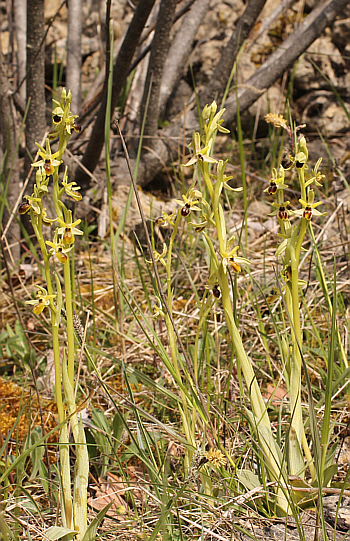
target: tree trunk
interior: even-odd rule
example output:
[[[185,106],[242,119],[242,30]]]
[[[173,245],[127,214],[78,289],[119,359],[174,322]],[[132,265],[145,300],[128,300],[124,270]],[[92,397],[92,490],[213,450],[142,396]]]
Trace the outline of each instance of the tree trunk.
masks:
[[[154,4],[155,0],[139,0],[138,4],[115,63],[113,73],[113,85],[111,105],[111,113],[113,114],[128,74],[129,67],[133,57],[142,31]],[[105,86],[101,105],[99,109],[93,130],[82,160],[82,164],[90,171],[93,171],[97,164],[104,142],[104,133],[105,117],[107,98],[107,87]],[[78,168],[75,177],[75,181],[85,190],[89,187],[90,177],[80,168]]]
[[[2,50],[0,45],[0,134],[2,141],[2,163],[7,165],[3,169],[0,190],[2,202],[0,206],[0,212],[4,230],[9,219],[13,219],[11,225],[6,234],[6,240],[4,244],[8,249],[10,256],[10,261],[15,264],[19,261],[20,255],[20,229],[19,225],[11,215],[17,213],[16,203],[18,195],[20,191],[20,183],[18,159],[16,152],[16,118],[11,96],[9,80],[9,75],[6,71],[6,65],[3,60]]]
[[[222,99],[224,92],[239,51],[244,42],[247,38],[267,0],[250,0],[244,12],[240,18],[236,27],[228,43],[222,52],[219,60],[216,65],[210,81],[201,94],[200,99],[200,104],[203,108],[207,103],[211,103],[215,99],[219,101]]]
[[[68,0],[68,26],[67,49],[67,75],[66,79],[67,83],[67,90],[71,90],[72,94],[72,98],[71,109],[74,114],[78,114],[81,106],[81,69],[82,65],[81,46],[82,24],[82,9],[81,0]]]
[[[26,83],[25,79],[26,73],[26,43],[27,21],[27,0],[14,0],[14,15],[16,32],[17,46],[17,85],[24,81],[19,90],[20,96],[25,103],[26,100]]]
[[[177,0],[162,0],[161,2],[153,40],[144,91],[141,109],[142,120],[146,110],[146,103],[149,95],[149,101],[144,132],[144,136],[154,136],[157,134],[159,113],[159,98],[164,66],[167,56],[170,44],[170,32],[172,27],[177,4]]]
[[[25,134],[26,136],[26,148],[29,153],[26,157],[25,162],[25,173],[29,171],[31,160],[35,157],[36,151],[35,141],[41,141],[46,128],[45,111],[45,68],[44,45],[42,42],[44,34],[44,0],[29,0],[27,6],[27,64],[28,68],[27,77],[27,100],[31,99],[27,117]]]
[[[198,29],[206,13],[209,8],[210,0],[196,0],[189,12],[185,16],[181,26],[176,35],[170,47],[168,56],[165,63],[160,91],[159,104],[159,113],[161,117],[164,113],[167,102],[175,87],[182,76],[184,69],[188,67],[188,60],[191,52],[194,39]]]

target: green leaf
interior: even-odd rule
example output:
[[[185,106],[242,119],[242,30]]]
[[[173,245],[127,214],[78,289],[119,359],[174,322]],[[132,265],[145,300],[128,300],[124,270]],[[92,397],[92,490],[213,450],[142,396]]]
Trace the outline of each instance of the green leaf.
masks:
[[[338,465],[336,464],[332,464],[324,470],[323,475],[323,486],[326,487],[327,487],[333,477],[337,474],[338,470]]]
[[[261,483],[259,479],[256,474],[255,474],[249,470],[245,469],[244,469],[237,471],[237,476],[241,484],[243,484],[245,488],[249,491],[261,486]]]
[[[49,538],[50,540],[55,541],[59,540],[64,541],[71,541],[75,536],[78,532],[65,527],[52,526],[45,532],[45,536]]]
[[[44,452],[44,446],[35,446],[34,445],[42,438],[42,433],[41,428],[38,426],[33,428],[30,434],[29,447],[30,447],[34,446],[33,448],[30,454],[30,456],[32,463],[32,471],[28,481],[31,481],[36,478],[40,467],[40,463],[42,463]]]
[[[117,411],[114,416],[113,419],[113,428],[114,448],[115,452],[116,452],[120,444],[124,428],[124,423],[122,418],[119,412]]]
[[[101,522],[105,516],[109,509],[113,503],[114,502],[109,502],[106,507],[101,510],[96,516],[90,524],[87,529],[82,541],[95,541],[97,530],[98,527]]]

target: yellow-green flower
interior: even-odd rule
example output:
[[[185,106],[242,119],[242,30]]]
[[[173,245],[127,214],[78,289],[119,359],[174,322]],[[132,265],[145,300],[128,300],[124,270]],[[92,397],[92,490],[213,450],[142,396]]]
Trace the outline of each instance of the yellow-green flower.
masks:
[[[38,285],[36,287],[38,288],[37,295],[37,299],[24,302],[26,303],[24,304],[33,305],[33,310],[34,314],[38,315],[43,311],[45,307],[50,305],[50,300],[56,297],[56,295],[48,295],[47,290]]]
[[[267,215],[269,216],[277,216],[279,220],[281,220],[286,221],[292,213],[293,212],[286,208],[290,204],[289,200],[282,203],[284,204],[275,203],[277,202],[272,203],[272,207],[273,206],[277,209]]]
[[[54,130],[49,134],[49,138],[54,138],[60,133],[71,135],[71,130],[73,129],[78,132],[82,131],[81,130],[81,126],[75,122],[78,115],[73,115],[70,110],[72,95],[70,91],[67,93],[65,88],[63,88],[61,94],[61,100],[60,102],[54,99],[53,98],[53,102],[56,106],[52,113],[52,118],[54,125]]]
[[[270,183],[268,187],[263,191],[270,195],[274,195],[278,190],[282,190],[288,188],[284,181],[285,181],[285,170],[282,165],[280,165],[278,172],[276,168],[272,168],[272,178],[270,179]]]
[[[68,167],[66,167],[62,183],[63,188],[66,194],[71,197],[76,201],[80,201],[82,199],[82,195],[77,191],[81,189],[81,188],[82,187],[78,186],[76,182],[72,182],[68,183],[68,179],[67,172]]]
[[[161,301],[159,297],[156,297],[157,301],[157,303],[153,305],[153,315],[150,317],[155,320],[159,318],[160,317],[164,317],[165,315],[163,310],[162,307]]]
[[[319,168],[322,161],[322,157],[320,158],[319,158],[312,172],[313,176],[305,182],[305,188],[314,183],[316,186],[321,187],[322,185],[321,180],[326,177],[325,176],[319,172]]]
[[[201,138],[199,133],[195,132],[193,134],[193,139],[192,143],[188,146],[194,150],[194,155],[186,164],[182,164],[186,167],[193,165],[198,162],[217,163],[217,161],[209,155],[211,147],[211,139],[208,144],[201,148]]]
[[[202,231],[209,225],[215,225],[215,222],[213,218],[214,214],[211,210],[211,208],[209,204],[203,198],[202,202],[203,206],[205,206],[207,210],[207,213],[203,212],[202,213],[200,217],[200,221],[198,222],[189,222],[194,228],[197,233],[201,232]]]
[[[32,196],[25,195],[23,196],[26,200],[27,198],[28,203],[34,212],[35,214],[40,215],[42,211],[41,208],[41,206],[42,202],[41,197],[35,197],[35,193],[33,193]],[[34,188],[35,190],[35,185]]]
[[[187,193],[182,195],[182,201],[175,199],[175,202],[181,206],[180,212],[181,216],[185,217],[189,216],[189,215],[192,210],[197,211],[201,211],[201,208],[196,205],[199,203],[199,199],[202,197],[202,193],[198,190],[191,186]]]
[[[174,220],[176,216],[176,213],[168,214],[163,211],[162,212],[162,216],[161,216],[155,220],[154,224],[158,226],[165,227],[169,226],[170,224],[173,228],[174,226]]]
[[[57,167],[61,164],[61,160],[56,159],[60,153],[58,152],[52,154],[51,151],[49,139],[46,139],[46,151],[40,144],[36,143],[39,149],[38,153],[42,159],[38,161],[31,164],[34,167],[41,167],[44,169],[46,176],[52,175],[55,167]]]
[[[243,187],[234,188],[230,186],[229,186],[228,182],[233,178],[233,176],[227,175],[224,173],[228,160],[222,161],[224,160],[219,160],[219,161],[217,165],[217,175],[211,174],[211,177],[215,179],[216,181],[221,183],[224,187],[230,191],[241,192],[243,189]]]
[[[60,124],[64,115],[64,112],[60,105],[52,111],[52,117],[53,123],[57,125]]]
[[[72,250],[73,246],[69,246],[69,244],[64,244],[62,238],[58,239],[57,241],[58,235],[58,230],[56,230],[53,242],[50,241],[46,241],[46,244],[50,246],[51,248],[49,251],[49,255],[55,255],[61,264],[65,264],[68,260],[68,258],[67,254]]]
[[[211,141],[213,135],[216,130],[222,133],[228,134],[230,131],[222,126],[223,119],[221,117],[225,111],[225,108],[221,109],[220,111],[216,113],[217,109],[217,105],[214,100],[211,105],[206,105],[203,110],[202,115],[204,121],[205,141]]]
[[[326,212],[322,213],[317,210],[316,207],[323,203],[322,201],[314,203],[315,194],[313,190],[309,190],[308,195],[308,200],[299,199],[299,201],[302,205],[304,209],[298,209],[292,213],[301,216],[309,221],[311,220],[313,216],[322,216],[326,215]]]
[[[81,221],[80,219],[79,219],[72,223],[68,222],[64,222],[62,219],[58,218],[59,225],[62,226],[57,229],[57,231],[58,235],[62,235],[62,242],[65,244],[73,244],[75,240],[74,235],[83,235],[83,232],[75,226],[80,225]]]
[[[167,246],[164,242],[163,245],[163,249],[161,253],[160,253],[155,250],[154,249],[153,254],[155,262],[159,261],[165,268],[166,266],[165,257],[167,253]],[[152,263],[152,260],[145,260],[149,263]]]
[[[48,226],[51,225],[56,222],[58,218],[57,217],[53,219],[48,218],[46,208],[43,208],[41,216],[42,216],[42,220],[44,224]]]
[[[247,259],[242,257],[236,256],[236,252],[238,251],[239,247],[238,245],[228,252],[223,252],[221,255],[222,259],[222,263],[225,274],[229,266],[235,273],[241,272],[241,264],[246,265],[250,265],[250,261]]]

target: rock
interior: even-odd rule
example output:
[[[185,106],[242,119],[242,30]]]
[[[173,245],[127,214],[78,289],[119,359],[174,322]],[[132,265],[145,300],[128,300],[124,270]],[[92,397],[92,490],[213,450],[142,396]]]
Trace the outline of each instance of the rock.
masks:
[[[265,122],[264,118],[267,113],[274,111],[280,111],[283,106],[284,100],[284,96],[280,88],[279,84],[274,85],[257,100],[249,109],[249,114],[255,118],[257,114],[261,120],[261,122]]]
[[[342,19],[335,22],[332,29],[332,40],[335,45],[342,51],[350,41],[350,18]]]
[[[263,220],[267,219],[268,215],[271,211],[272,209],[271,205],[267,204],[266,202],[262,201],[254,200],[248,207],[248,215],[250,216],[259,217]]]
[[[350,529],[350,496],[343,496],[341,503],[338,510],[339,498],[339,494],[334,496],[327,496],[323,498],[323,503],[325,519],[333,526],[336,524],[337,529],[344,532],[348,532]]]
[[[330,87],[329,82],[337,88],[338,92],[342,90],[346,89],[346,82],[344,77],[346,72],[346,65],[337,48],[331,41],[331,35],[326,35],[319,38],[312,44],[305,55],[303,55],[297,64],[295,73],[294,86],[298,91],[309,92],[313,90],[325,89],[329,91]]]
[[[47,23],[59,12],[58,18],[64,21],[67,21],[68,12],[66,3],[62,6],[61,7],[62,1],[63,0],[45,0],[45,5],[44,9],[45,17],[45,23]]]
[[[143,210],[147,221],[151,219],[155,220],[160,216],[162,211],[163,211],[169,214],[179,206],[173,201],[165,202],[165,201],[158,199],[152,195],[139,190],[139,194]],[[116,186],[116,188],[112,197],[112,206],[115,222],[119,223],[126,205],[130,187],[123,185]],[[129,210],[126,219],[126,230],[129,231],[134,229],[136,225],[141,222],[141,220],[135,196],[133,196]]]
[[[336,160],[340,163],[341,160],[344,156],[345,152],[344,145],[340,139],[333,139],[326,142],[328,143],[323,142],[322,140],[317,138],[311,141],[307,141],[307,145],[309,154],[309,159],[308,161],[310,170],[314,166],[319,158],[322,157],[322,161],[321,168],[322,170],[333,165],[329,158],[329,153]]]
[[[293,517],[288,517],[288,519],[282,519],[273,523],[259,524],[256,528],[253,521],[246,524],[246,529],[250,531],[256,541],[300,541],[301,538],[305,541],[323,541],[322,528],[318,527],[318,535],[315,535],[316,517],[316,512],[312,510],[301,512],[299,524],[298,525]],[[344,512],[345,520],[344,525],[346,529],[342,530],[337,526],[337,533],[334,532],[333,524],[326,524],[326,530],[329,541],[334,539],[337,541],[349,541],[350,535],[344,535],[344,531],[350,530],[350,522],[347,528],[349,512],[349,502],[344,502],[345,498],[343,498],[341,512]],[[327,499],[333,497],[336,501],[340,500],[338,496],[324,497],[325,517],[328,523],[328,518],[326,518],[326,511],[328,514],[328,509],[334,509],[334,504],[328,504]],[[250,541],[251,537],[240,532],[239,538],[243,541]]]
[[[307,93],[297,101],[298,108],[302,111],[301,118],[301,122],[307,124],[307,131],[315,131],[319,130],[323,133],[326,128],[327,134],[331,134],[348,131],[349,127],[349,120],[342,106],[336,101],[336,97],[333,92],[322,90]],[[350,114],[350,107],[345,102],[345,106]]]

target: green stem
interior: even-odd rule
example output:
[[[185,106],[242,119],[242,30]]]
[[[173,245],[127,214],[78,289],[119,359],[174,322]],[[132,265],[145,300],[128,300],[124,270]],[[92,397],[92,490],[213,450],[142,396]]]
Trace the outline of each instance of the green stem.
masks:
[[[181,213],[178,211],[171,237],[170,238],[167,253],[166,265],[167,285],[167,300],[170,313],[172,314],[173,297],[171,285],[171,269],[172,251],[181,218]],[[182,378],[178,361],[178,351],[176,345],[176,339],[174,329],[169,314],[165,313],[165,322],[168,330],[170,350],[174,368],[180,382]],[[180,387],[180,391],[183,405],[183,425],[187,440],[193,445],[195,444],[195,422],[192,423],[192,428],[191,430],[190,416],[186,396],[183,390]]]
[[[74,388],[74,348],[75,350],[74,335],[73,313],[72,298],[71,278],[70,269],[70,259],[68,254],[67,262],[63,265],[64,271],[65,292],[66,300],[66,311],[67,331],[68,353],[68,375],[70,383]]]
[[[243,373],[250,397],[251,401],[252,410],[259,422],[261,422],[271,431],[271,426],[264,401],[255,375],[252,366],[251,362],[245,351],[242,340],[234,319],[231,302],[228,279],[221,264],[218,270],[217,276],[222,294],[222,300],[227,322],[236,352],[238,358],[242,368]]]
[[[170,238],[168,247],[166,264],[167,284],[167,289],[168,303],[169,309],[172,315],[172,301],[171,278],[171,266],[172,252],[173,246],[177,233],[179,225],[181,218],[181,214],[178,210],[172,234]]]
[[[63,215],[62,208],[60,202],[60,193],[59,184],[58,167],[55,167],[55,169],[53,175],[53,201],[55,209],[57,216],[58,217],[63,220],[64,216]]]

